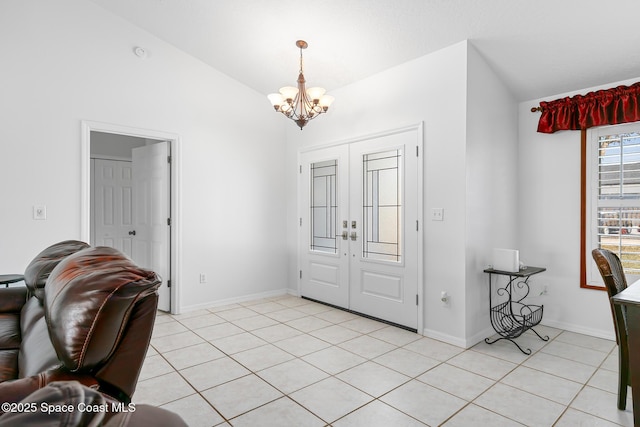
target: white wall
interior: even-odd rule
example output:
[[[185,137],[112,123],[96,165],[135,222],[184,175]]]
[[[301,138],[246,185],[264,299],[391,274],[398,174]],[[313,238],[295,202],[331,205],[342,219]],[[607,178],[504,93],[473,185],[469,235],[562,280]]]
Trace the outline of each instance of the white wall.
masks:
[[[466,171],[466,283],[465,293],[466,307],[466,345],[472,345],[489,335],[493,335],[489,320],[489,286],[487,274],[482,272],[491,264],[492,248],[518,248],[518,183],[517,104],[513,96],[473,46],[469,43],[468,56],[468,65]],[[504,279],[493,275],[494,289],[497,280],[504,287]]]
[[[0,189],[4,203],[0,213],[0,272],[20,272],[40,249],[60,240],[80,237],[81,119],[178,134],[180,138],[181,239],[178,243],[182,261],[179,283],[182,310],[252,295],[279,292],[286,288],[285,218],[284,130],[275,119],[264,97],[90,2],[79,0],[5,0],[0,5],[0,51],[2,55],[0,102],[0,155],[3,165]],[[32,205],[47,204],[48,220],[32,221]],[[142,46],[150,53],[145,60],[133,55],[134,46]],[[205,284],[198,283],[199,273],[206,273],[210,280]]]
[[[294,184],[297,179],[296,154],[301,148],[336,142],[424,121],[424,264],[424,334],[461,345],[470,345],[469,338],[488,326],[488,296],[482,271],[486,266],[481,254],[494,243],[494,237],[488,238],[479,223],[487,219],[503,244],[512,243],[512,234],[515,230],[515,201],[508,203],[515,195],[515,156],[517,152],[515,102],[473,48],[469,49],[470,59],[467,65],[468,43],[462,42],[332,92],[336,99],[331,112],[309,124],[302,132],[290,123],[287,129],[288,151],[288,218],[290,267],[289,276],[291,289],[297,291],[296,259],[297,217],[297,190]],[[501,180],[505,194],[485,195],[494,180]],[[444,222],[429,221],[431,208],[444,208]],[[451,303],[447,308],[440,305],[440,293],[443,289],[451,295]],[[496,125],[485,125],[486,120],[497,118]],[[507,221],[504,228],[497,227],[502,220]],[[495,207],[501,212],[497,217],[493,217]],[[467,66],[474,77],[468,77]],[[467,96],[472,105],[467,108]],[[473,193],[468,195],[468,185]]]
[[[541,99],[524,102],[519,105],[519,196],[519,223],[521,246],[521,255],[529,264],[547,267],[547,271],[540,276],[539,286],[548,285],[548,294],[537,298],[545,305],[543,323],[548,325],[573,331],[611,339],[615,338],[607,294],[603,291],[580,288],[580,131],[559,131],[553,134],[536,133],[540,113],[530,113],[531,107],[537,107]],[[546,101],[636,82],[636,79],[545,97]]]

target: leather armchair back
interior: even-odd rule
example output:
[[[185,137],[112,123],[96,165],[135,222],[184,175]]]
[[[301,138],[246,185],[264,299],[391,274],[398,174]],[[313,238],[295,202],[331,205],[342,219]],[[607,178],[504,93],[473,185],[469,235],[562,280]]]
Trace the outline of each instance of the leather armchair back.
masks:
[[[26,285],[31,295],[35,295],[38,299],[42,300],[43,294],[43,289],[48,278],[51,272],[58,264],[61,260],[74,253],[82,249],[89,247],[87,243],[75,240],[67,240],[55,244],[48,247],[39,253],[31,262],[25,270],[24,279]]]
[[[161,281],[156,273],[139,267],[127,257],[115,249],[106,247],[95,247],[81,250],[65,258],[51,273],[44,291],[44,301],[45,317],[51,342],[59,359],[67,370],[79,373],[90,373],[125,395],[129,398],[133,392],[151,336],[158,299],[157,290]]]

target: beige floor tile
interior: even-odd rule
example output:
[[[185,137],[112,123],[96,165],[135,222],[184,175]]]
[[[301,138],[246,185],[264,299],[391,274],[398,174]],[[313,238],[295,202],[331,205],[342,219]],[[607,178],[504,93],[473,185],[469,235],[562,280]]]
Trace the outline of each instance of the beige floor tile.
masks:
[[[262,346],[267,344],[267,342],[248,332],[246,332],[218,339],[212,341],[218,349],[227,354],[230,355],[251,349]]]
[[[445,361],[463,352],[462,348],[436,340],[424,337],[423,337],[404,346],[403,348],[440,361]]]
[[[298,404],[287,397],[283,397],[235,418],[232,421],[234,427],[278,427],[293,426],[316,427],[321,427],[326,425],[326,423]]]
[[[247,331],[251,331],[262,328],[275,325],[279,323],[279,322],[264,315],[255,316],[239,319],[233,322],[235,325]]]
[[[207,312],[204,314],[197,316],[180,319],[179,322],[186,327],[192,330],[225,322],[225,320],[214,314]]]
[[[339,347],[345,349],[368,359],[372,359],[396,349],[397,346],[375,338],[365,335],[364,335],[339,344]]]
[[[429,425],[434,426],[439,425],[449,418],[468,403],[464,400],[456,397],[416,380],[412,380],[380,398],[381,401]]]
[[[495,381],[449,364],[443,363],[417,377],[418,380],[443,391],[445,391],[465,400],[470,401],[474,399],[493,385]]]
[[[195,394],[166,404],[161,407],[171,411],[181,416],[182,418],[189,427],[209,427],[217,425],[225,421],[220,415],[200,394]]]
[[[138,382],[132,401],[137,404],[147,404],[155,406],[159,406],[182,398],[196,393],[196,390],[176,372],[172,372],[167,374]]]
[[[507,375],[501,382],[502,383],[553,401],[564,405],[568,405],[582,389],[583,384],[562,378],[523,366],[520,366]]]
[[[337,324],[357,318],[358,316],[354,314],[342,310],[336,309],[329,309],[331,310],[321,312],[314,315],[317,317],[335,324]]]
[[[331,344],[312,336],[306,334],[302,334],[273,343],[278,347],[297,357],[301,357],[331,346]]]
[[[276,302],[270,301],[264,301],[260,303],[248,306],[250,309],[258,313],[263,314],[281,310],[285,309],[286,307]]]
[[[302,332],[284,324],[275,324],[277,325],[270,326],[252,331],[253,334],[267,341],[272,343],[298,335],[300,335]]]
[[[522,365],[544,372],[574,381],[582,383],[586,383],[596,370],[595,367],[572,361],[568,359],[545,353],[539,352],[527,359]]]
[[[522,424],[485,409],[472,404],[469,404],[442,425],[446,427],[469,427],[473,426],[502,427],[522,427]]]
[[[397,346],[403,346],[422,338],[422,336],[416,333],[412,332],[399,328],[391,326],[386,327],[372,332],[368,334],[375,338],[388,342]]]
[[[158,354],[154,356],[146,357],[143,364],[138,381],[142,381],[149,378],[155,377],[169,373],[174,372],[174,368],[166,361],[164,357]]]
[[[227,321],[233,321],[244,318],[249,317],[254,317],[257,313],[249,308],[243,307],[239,307],[228,310],[223,311],[216,313],[216,315]]]
[[[630,388],[626,411],[617,411],[617,348],[614,342],[539,325],[535,329],[551,341],[541,340],[530,330],[515,340],[524,348],[532,348],[533,355],[525,355],[512,343],[502,340],[490,346],[482,341],[467,350],[347,312],[290,295],[277,296],[174,315],[159,313],[133,401],[164,407],[181,415],[191,426],[326,426],[330,424],[336,427],[360,426],[373,427],[435,425],[455,426],[578,425],[590,426],[633,425]]]
[[[290,397],[304,407],[328,423],[330,423],[373,400],[372,397],[345,383],[335,378],[331,377],[291,394]]]
[[[309,333],[311,335],[315,337],[335,345],[339,344],[357,337],[361,336],[361,334],[357,332],[339,325],[333,325],[325,328],[316,330]]]
[[[374,359],[373,361],[387,367],[393,369],[410,377],[415,377],[433,368],[442,362],[426,357],[414,352],[401,348],[399,348]]]
[[[257,372],[258,377],[259,376],[283,393],[288,394],[301,389],[328,377],[329,375],[325,372],[297,358]]]
[[[362,407],[331,424],[335,427],[390,427],[394,426],[401,427],[424,427],[424,424],[386,404],[376,400]]]
[[[196,390],[201,391],[250,374],[250,371],[229,357],[225,357],[181,370],[180,373]]]
[[[567,331],[562,331],[554,340],[582,347],[602,352],[609,353],[616,345],[615,341],[599,338]]]
[[[584,364],[596,367],[601,365],[608,355],[608,352],[604,352],[590,349],[559,341],[556,340],[550,343],[540,350],[541,352],[571,360]]]
[[[348,328],[361,333],[366,334],[382,329],[388,326],[387,324],[381,322],[366,318],[362,317],[357,318],[341,323],[341,326]]]
[[[186,347],[204,342],[202,338],[191,331],[188,331],[172,335],[160,337],[151,339],[151,344],[157,351],[161,353],[177,349]]]
[[[616,372],[601,368],[597,370],[588,382],[588,385],[608,392],[618,394],[618,373]]]
[[[330,347],[302,357],[303,360],[320,369],[332,375],[338,374],[338,373],[351,368],[365,362],[366,359],[338,347]]]
[[[301,312],[296,309],[292,308],[285,308],[285,309],[277,311],[267,313],[264,315],[275,320],[282,323],[290,321],[309,316],[309,314]]]
[[[172,320],[155,325],[153,330],[152,337],[156,338],[175,334],[183,332],[190,330],[189,329],[176,320]]]
[[[314,316],[306,317],[287,322],[286,324],[296,329],[306,333],[331,326],[333,323],[319,318]]]
[[[163,353],[164,358],[172,365],[174,369],[179,370],[213,360],[224,357],[224,354],[207,341],[202,343]]]
[[[362,364],[342,372],[336,376],[336,377],[374,397],[378,397],[392,390],[409,381],[411,378],[381,365],[371,362],[366,362]]]
[[[477,405],[528,426],[551,426],[562,414],[566,407],[557,403],[503,384],[496,384],[473,402]]]
[[[233,359],[237,361],[247,368],[254,372],[262,370],[281,363],[285,362],[294,358],[294,356],[271,344],[262,346],[240,352],[233,355]]]
[[[570,408],[561,416],[561,417],[553,427],[573,427],[577,426],[584,427],[618,427],[620,424],[613,423],[592,415]]]
[[[194,332],[204,339],[208,341],[214,341],[218,339],[246,332],[241,328],[229,322],[224,322],[226,323],[221,323],[196,329]]]
[[[627,426],[633,426],[632,398],[628,396],[626,410],[622,411],[617,409],[617,400],[618,398],[616,393],[610,393],[602,390],[587,386],[579,394],[571,404],[570,407],[620,425]]]
[[[207,390],[202,393],[203,397],[209,401],[217,411],[221,413],[225,418],[230,419],[268,403],[284,396],[280,392],[258,377],[252,374],[226,383]]]
[[[516,364],[481,353],[473,351],[467,351],[450,358],[447,363],[494,380],[499,380],[518,366]]]

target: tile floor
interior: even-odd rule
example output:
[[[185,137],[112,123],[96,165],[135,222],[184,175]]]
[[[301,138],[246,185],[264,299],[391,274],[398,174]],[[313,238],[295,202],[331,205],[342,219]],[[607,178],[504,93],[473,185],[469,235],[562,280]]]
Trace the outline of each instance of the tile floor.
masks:
[[[615,342],[541,326],[537,331],[552,338],[544,343],[529,331],[517,340],[523,347],[532,349],[532,356],[523,355],[512,343],[501,341],[490,346],[482,342],[467,350],[326,306],[291,296],[282,296],[178,315],[158,314],[151,344],[133,401],[161,406],[180,414],[190,426],[276,426],[280,427],[347,426],[522,426],[633,426],[630,391],[626,412],[617,410],[617,349]]]

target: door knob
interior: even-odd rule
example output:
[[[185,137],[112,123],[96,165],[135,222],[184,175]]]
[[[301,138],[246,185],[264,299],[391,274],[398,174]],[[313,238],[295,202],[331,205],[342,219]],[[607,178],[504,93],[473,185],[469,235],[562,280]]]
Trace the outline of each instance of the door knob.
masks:
[[[134,229],[133,231],[129,231],[128,234],[134,236],[136,235],[136,231]]]
[[[342,233],[342,239],[344,240],[348,240],[348,231],[344,230]]]
[[[355,231],[353,231],[352,233],[351,231],[350,237],[352,241],[356,241],[357,239],[357,235]]]

